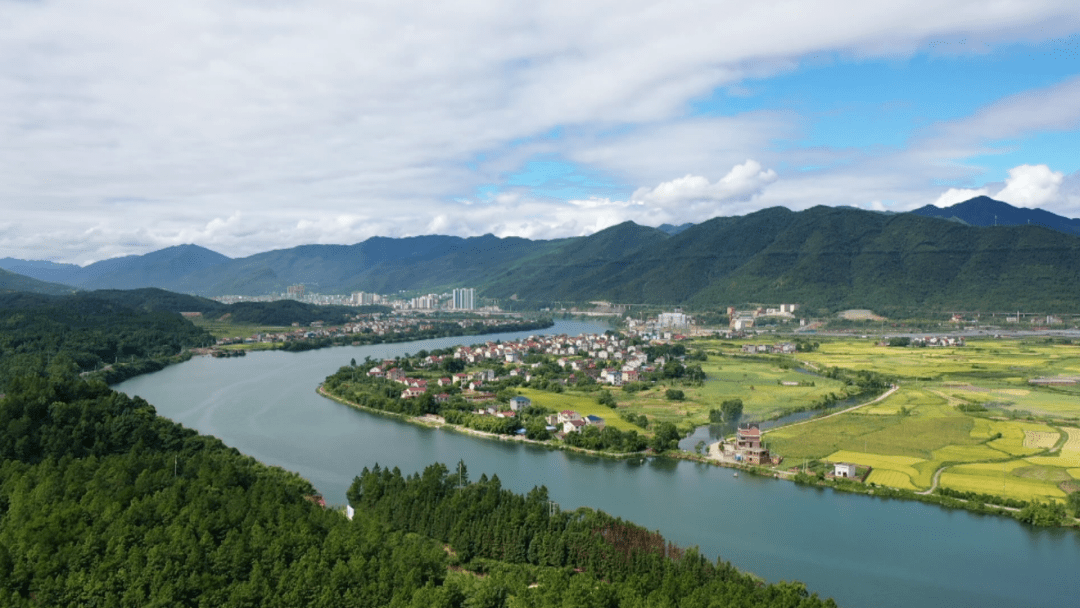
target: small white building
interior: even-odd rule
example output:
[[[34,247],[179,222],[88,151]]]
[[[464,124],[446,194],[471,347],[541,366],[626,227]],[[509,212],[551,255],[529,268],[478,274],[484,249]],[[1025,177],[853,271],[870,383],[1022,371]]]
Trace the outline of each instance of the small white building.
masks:
[[[857,465],[850,463],[834,463],[834,477],[853,478],[857,477]]]

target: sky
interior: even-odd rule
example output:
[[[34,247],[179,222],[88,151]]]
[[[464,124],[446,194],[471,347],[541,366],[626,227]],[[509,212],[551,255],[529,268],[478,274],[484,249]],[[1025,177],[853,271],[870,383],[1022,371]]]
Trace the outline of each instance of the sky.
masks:
[[[551,0],[536,1],[190,0],[170,4],[130,0],[0,0],[0,256],[81,264],[193,242],[234,258],[309,243],[353,244],[373,236],[492,235],[544,239],[585,235],[628,220],[651,226],[701,221],[779,206],[797,210],[824,205],[902,212],[933,203],[943,207],[980,195],[1073,217],[1080,216],[1080,6],[1076,0],[726,1]]]

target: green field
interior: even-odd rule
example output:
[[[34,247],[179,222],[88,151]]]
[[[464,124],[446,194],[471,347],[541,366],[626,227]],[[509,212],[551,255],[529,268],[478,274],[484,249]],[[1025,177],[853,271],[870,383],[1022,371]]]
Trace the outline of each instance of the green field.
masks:
[[[851,462],[874,467],[868,482],[906,489],[929,489],[936,471],[947,465],[939,480],[943,487],[1025,499],[1061,499],[1080,484],[1080,429],[1074,428],[1080,413],[1080,388],[1071,385],[1048,387],[1029,384],[1031,378],[1080,376],[1080,346],[1036,340],[979,340],[958,348],[901,348],[880,346],[871,340],[839,339],[823,341],[818,352],[797,354],[797,359],[824,368],[864,369],[895,376],[902,388],[888,399],[853,412],[766,433],[766,441],[774,452],[788,458]],[[963,411],[981,406],[986,412]]]
[[[195,317],[190,320],[197,326],[208,331],[217,339],[232,338],[246,338],[258,333],[286,333],[297,329],[293,327],[281,327],[250,324],[232,323],[228,321],[213,320],[202,317]]]
[[[707,379],[700,387],[677,382],[663,382],[641,392],[629,393],[616,388],[611,389],[620,407],[636,414],[644,414],[654,421],[671,422],[683,427],[707,424],[709,409],[719,409],[723,400],[740,399],[744,402],[744,420],[766,419],[792,408],[809,406],[831,393],[840,394],[846,389],[843,382],[822,377],[809,375],[781,367],[776,361],[764,358],[709,355],[707,361],[700,363]],[[665,395],[666,390],[674,387],[686,393],[682,402],[668,400]],[[783,386],[781,382],[806,383],[799,386]]]
[[[642,434],[646,433],[642,429],[620,418],[617,412],[597,402],[597,393],[580,393],[569,391],[558,393],[525,388],[527,389],[516,389],[518,393],[530,399],[534,404],[557,412],[563,410],[574,410],[583,416],[588,415],[593,415],[603,418],[606,426],[610,426],[621,431],[635,430]]]

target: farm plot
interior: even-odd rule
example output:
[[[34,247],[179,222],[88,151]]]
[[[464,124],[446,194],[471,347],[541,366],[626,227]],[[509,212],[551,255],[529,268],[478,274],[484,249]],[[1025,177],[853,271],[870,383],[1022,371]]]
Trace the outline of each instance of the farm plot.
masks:
[[[1024,430],[1025,438],[1023,443],[1024,447],[1030,448],[1045,449],[1053,447],[1059,438],[1059,434],[1055,432],[1045,432],[1029,430]]]
[[[1014,456],[1027,456],[1043,449],[1027,445],[1029,432],[1044,435],[1053,435],[1056,442],[1058,434],[1053,428],[1042,424],[1024,421],[1007,421],[987,420],[983,422],[988,426],[989,437],[1001,432],[1001,438],[990,441],[987,445],[993,448]]]
[[[701,365],[707,379],[703,386],[683,388],[687,395],[687,399],[696,401],[705,406],[716,407],[725,400],[739,398],[744,402],[744,417],[762,419],[792,408],[812,405],[831,393],[841,395],[846,386],[839,381],[782,368],[772,360],[737,357],[711,357]],[[797,383],[797,386],[784,386],[782,382]]]
[[[1080,429],[1076,428],[1066,428],[1064,429],[1069,436],[1058,454],[1049,456],[1030,457],[1026,459],[1031,464],[1071,468],[1080,467]]]
[[[957,490],[975,492],[1022,499],[1040,498],[1061,499],[1066,494],[1052,481],[1033,478],[1030,472],[1025,473],[1031,467],[1022,460],[1005,463],[983,463],[952,466],[941,474],[940,481],[942,486]]]
[[[892,470],[879,469],[875,468],[871,472],[866,482],[900,489],[913,490],[920,490],[911,481],[910,477],[906,474]]]

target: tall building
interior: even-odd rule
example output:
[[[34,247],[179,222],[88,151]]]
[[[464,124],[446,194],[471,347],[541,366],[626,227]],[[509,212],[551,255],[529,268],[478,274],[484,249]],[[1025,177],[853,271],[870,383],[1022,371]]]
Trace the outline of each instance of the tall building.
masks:
[[[472,288],[458,288],[453,290],[453,308],[460,310],[471,310],[475,309],[475,290]]]

